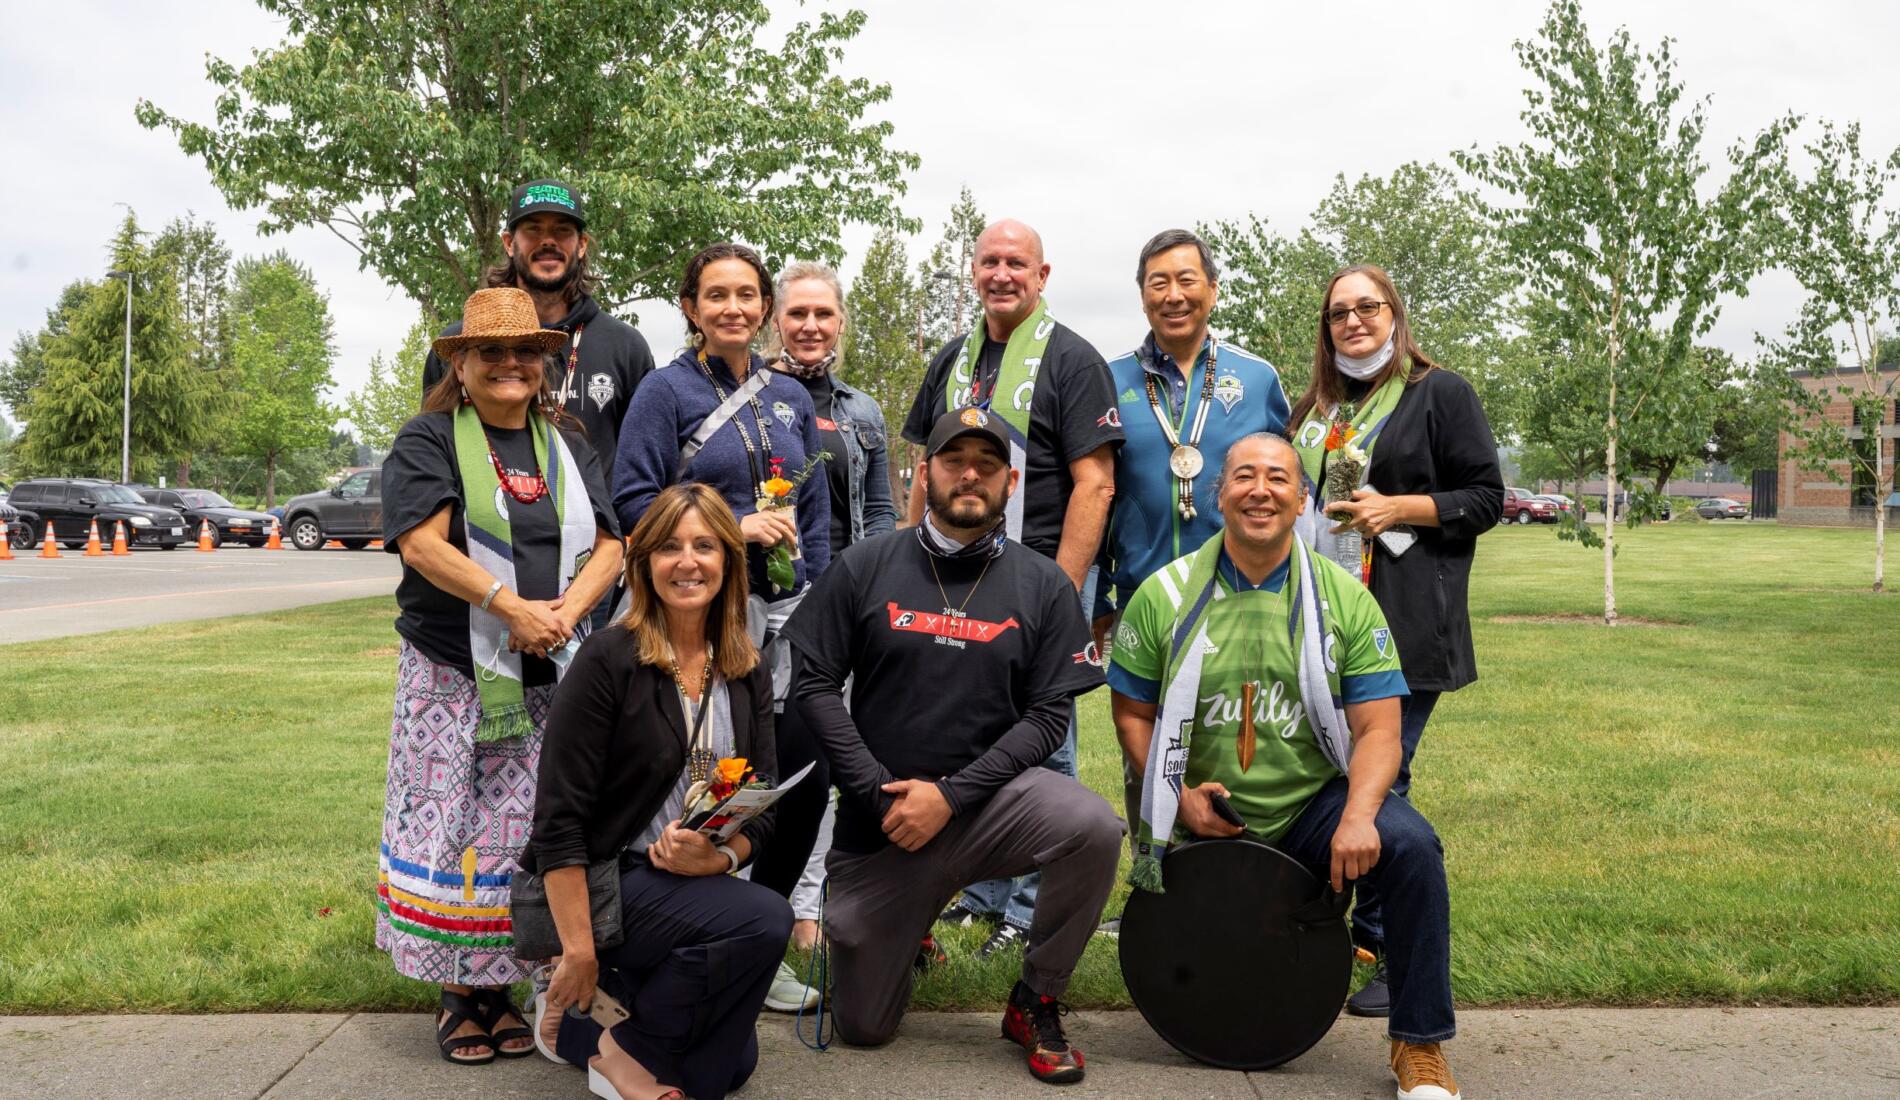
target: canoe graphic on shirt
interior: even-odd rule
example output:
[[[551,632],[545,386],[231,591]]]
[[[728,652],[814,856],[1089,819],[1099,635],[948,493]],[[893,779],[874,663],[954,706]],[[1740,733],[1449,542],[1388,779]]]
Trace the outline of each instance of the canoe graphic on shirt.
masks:
[[[904,609],[894,602],[888,602],[887,607],[890,627],[894,630],[927,634],[950,639],[988,643],[1006,631],[1021,626],[1013,616],[1000,623],[986,621],[952,613]]]

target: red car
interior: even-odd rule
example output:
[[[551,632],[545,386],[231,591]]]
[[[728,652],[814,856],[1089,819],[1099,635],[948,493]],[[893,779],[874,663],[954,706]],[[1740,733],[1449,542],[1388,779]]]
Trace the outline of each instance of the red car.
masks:
[[[1556,523],[1560,517],[1560,510],[1555,503],[1520,488],[1507,488],[1500,521],[1506,523],[1528,524],[1532,522]]]

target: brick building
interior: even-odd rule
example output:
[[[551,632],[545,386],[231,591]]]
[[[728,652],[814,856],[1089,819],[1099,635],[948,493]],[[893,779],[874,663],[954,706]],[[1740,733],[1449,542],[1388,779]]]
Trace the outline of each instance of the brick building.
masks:
[[[1839,481],[1819,469],[1803,468],[1793,450],[1796,442],[1788,432],[1781,433],[1780,460],[1774,473],[1758,472],[1755,489],[1755,513],[1763,517],[1773,514],[1783,524],[1817,526],[1872,526],[1877,500],[1871,477],[1843,461],[1830,464]],[[1881,369],[1877,385],[1884,398],[1878,425],[1855,425],[1848,434],[1856,447],[1880,447],[1884,453],[1890,486],[1896,461],[1900,459],[1900,404],[1894,399],[1900,391],[1900,367],[1890,366]],[[1809,393],[1826,393],[1825,417],[1830,421],[1847,426],[1853,418],[1852,404],[1834,391],[1842,385],[1858,391],[1865,388],[1864,375],[1856,368],[1843,368],[1827,374],[1798,373],[1797,378]],[[1888,508],[1888,524],[1900,519],[1900,508]]]

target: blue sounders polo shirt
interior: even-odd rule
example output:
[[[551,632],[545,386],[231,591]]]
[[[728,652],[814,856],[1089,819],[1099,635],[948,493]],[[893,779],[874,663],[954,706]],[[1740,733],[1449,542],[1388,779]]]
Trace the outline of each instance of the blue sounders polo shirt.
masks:
[[[1204,344],[1185,380],[1169,355],[1157,346],[1151,332],[1140,348],[1108,363],[1126,442],[1116,456],[1114,509],[1104,547],[1106,584],[1100,586],[1096,614],[1107,613],[1103,604],[1112,590],[1115,607],[1123,607],[1143,580],[1169,562],[1200,547],[1223,526],[1214,487],[1227,449],[1241,438],[1260,431],[1283,433],[1290,410],[1277,370],[1264,360],[1223,340],[1218,346],[1212,404],[1199,446],[1205,462],[1193,482],[1196,518],[1182,521],[1176,498],[1177,481],[1168,466],[1170,447],[1149,405],[1144,377],[1154,374],[1158,391],[1183,443],[1190,437],[1201,394],[1208,345]]]

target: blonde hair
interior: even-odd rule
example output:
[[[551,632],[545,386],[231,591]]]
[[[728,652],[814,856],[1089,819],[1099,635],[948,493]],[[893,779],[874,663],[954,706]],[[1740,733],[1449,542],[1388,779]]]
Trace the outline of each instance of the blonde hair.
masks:
[[[738,521],[718,491],[701,482],[688,482],[665,487],[651,503],[630,536],[624,574],[629,594],[629,609],[622,621],[634,639],[637,659],[644,665],[667,667],[678,660],[667,634],[664,606],[653,583],[650,558],[670,538],[687,512],[696,512],[721,544],[724,562],[723,582],[709,609],[706,631],[720,676],[729,681],[748,675],[758,664],[758,653],[747,628],[748,575],[745,546]]]
[[[779,311],[784,305],[787,289],[794,283],[806,280],[817,280],[827,285],[833,292],[841,321],[838,351],[842,349],[844,332],[849,328],[850,319],[840,278],[835,269],[823,263],[814,261],[797,261],[785,267],[777,278],[773,311],[763,355],[769,361],[778,359],[785,348],[778,321]],[[843,364],[841,353],[831,369],[835,375]]]

